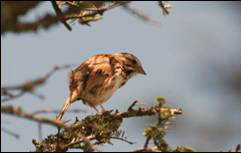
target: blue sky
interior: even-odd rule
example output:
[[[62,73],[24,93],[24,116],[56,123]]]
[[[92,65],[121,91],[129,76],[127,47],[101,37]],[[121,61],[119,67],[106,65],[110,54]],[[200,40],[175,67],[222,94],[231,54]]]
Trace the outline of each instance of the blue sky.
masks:
[[[124,51],[132,52],[141,60],[148,75],[144,76],[138,76],[132,79],[111,98],[104,106],[109,109],[118,109],[123,112],[136,99],[140,101],[140,106],[147,106],[153,104],[155,96],[163,96],[167,99],[170,106],[182,108],[184,112],[183,116],[177,118],[168,132],[167,139],[171,145],[187,145],[204,150],[214,150],[218,151],[223,149],[232,148],[235,144],[240,143],[241,133],[241,125],[238,121],[241,115],[240,106],[240,94],[227,87],[223,80],[231,76],[235,70],[239,70],[241,63],[241,36],[240,3],[216,2],[171,2],[173,7],[171,16],[163,16],[159,7],[152,2],[134,2],[133,7],[139,8],[155,19],[160,20],[161,26],[157,27],[141,21],[119,8],[114,9],[104,14],[103,20],[91,24],[91,28],[74,23],[72,32],[67,31],[61,23],[47,31],[41,30],[37,33],[32,33],[19,35],[9,34],[1,38],[1,85],[8,85],[16,84],[36,78],[47,73],[56,65],[79,64],[89,57],[99,53],[110,53]],[[31,95],[28,95],[8,103],[21,106],[26,112],[33,112],[41,108],[49,108],[56,109],[61,107],[68,94],[68,69],[56,73],[48,80],[48,84],[39,88],[37,92],[45,95],[46,99],[42,101]],[[3,115],[0,120],[3,122],[8,120],[9,124],[1,126],[20,134],[20,141],[2,133],[1,138],[1,151],[25,151],[34,150],[32,139],[38,139],[37,124],[24,120]],[[114,146],[104,146],[99,148],[107,151],[126,150],[141,147],[144,141],[143,129],[156,120],[147,118],[142,119],[131,119],[124,122],[122,129],[126,130],[129,140],[138,140],[138,143],[132,146],[115,141]],[[36,12],[32,12],[23,20],[30,20],[40,15],[45,10],[53,12],[50,3],[44,3]],[[78,114],[80,118],[95,112],[79,102],[70,107],[86,109],[88,114]],[[44,136],[55,133],[56,129],[44,125],[43,132]],[[65,118],[74,118],[77,114],[67,114]]]

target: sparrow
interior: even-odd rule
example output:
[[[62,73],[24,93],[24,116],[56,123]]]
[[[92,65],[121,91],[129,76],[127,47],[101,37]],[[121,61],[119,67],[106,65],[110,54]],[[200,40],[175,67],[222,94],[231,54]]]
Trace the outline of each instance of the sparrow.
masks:
[[[105,110],[102,104],[108,101],[115,92],[118,89],[124,86],[129,79],[138,74],[146,75],[146,72],[144,70],[140,61],[137,57],[130,53],[122,52],[123,53],[103,54],[98,54],[89,58],[76,68],[70,72],[69,77],[69,93],[68,97],[59,113],[56,117],[57,120],[61,120],[64,114],[67,110],[70,105],[78,100],[82,100],[84,104],[86,104],[94,109],[98,112],[100,111],[96,107],[100,105],[103,111]]]

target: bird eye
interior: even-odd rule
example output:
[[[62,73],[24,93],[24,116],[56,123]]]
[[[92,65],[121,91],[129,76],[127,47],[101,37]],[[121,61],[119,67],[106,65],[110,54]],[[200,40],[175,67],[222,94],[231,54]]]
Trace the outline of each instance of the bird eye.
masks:
[[[135,71],[132,69],[128,69],[126,72],[127,75],[129,75]]]

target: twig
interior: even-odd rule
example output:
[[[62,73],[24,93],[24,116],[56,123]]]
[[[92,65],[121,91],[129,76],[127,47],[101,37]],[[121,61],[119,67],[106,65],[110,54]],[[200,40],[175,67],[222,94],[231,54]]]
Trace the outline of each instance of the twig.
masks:
[[[123,138],[117,137],[111,137],[111,139],[113,139],[120,140],[132,145],[132,144],[136,144],[135,143],[127,140]]]
[[[78,12],[82,11],[77,9],[75,12],[70,13],[66,13],[65,18],[65,19],[69,20],[67,19],[78,19],[86,17],[93,16],[97,14],[102,14],[106,11],[110,10],[123,5],[128,3],[130,2],[115,2],[117,3],[113,3],[112,5],[96,9],[97,8],[84,8],[82,9],[86,11],[83,13],[78,13]]]
[[[153,107],[147,108],[142,108],[140,107],[139,109],[133,110],[130,112],[121,112],[117,113],[117,116],[124,118],[136,117],[147,116],[151,116],[155,115],[159,112],[165,111],[169,108],[160,108],[157,106]],[[182,110],[177,108],[176,110],[176,108],[174,109],[169,110],[171,111],[171,115],[180,115],[182,114]]]
[[[170,14],[170,10],[171,6],[170,4],[162,1],[159,1],[159,6],[162,8],[164,16],[165,15],[169,15]]]
[[[134,106],[139,102],[136,100],[129,106],[128,111],[132,111]]]
[[[69,29],[71,29],[70,25],[68,25],[67,20],[72,19],[80,19],[82,24],[88,24],[88,22],[92,21],[96,21],[100,19],[101,18],[84,18],[94,16],[97,14],[103,14],[103,12],[110,10],[114,8],[130,2],[131,1],[123,1],[121,2],[111,2],[114,3],[110,6],[105,7],[96,9],[97,8],[88,8],[90,10],[87,10],[87,8],[78,7],[68,2],[67,4],[70,6],[74,6],[74,9],[73,7],[69,7],[65,12],[62,12],[58,6],[52,4],[54,8],[57,8],[56,13],[57,14],[58,13],[59,15],[53,15],[49,13],[47,13],[42,17],[37,19],[37,20],[30,22],[21,22],[16,19],[14,25],[10,26],[4,25],[4,31],[1,32],[13,32],[17,33],[24,32],[35,32],[42,28],[46,30],[53,26],[60,21]],[[58,11],[58,7],[59,9],[61,11]]]
[[[47,80],[56,72],[60,70],[67,69],[73,66],[74,65],[65,65],[63,66],[55,66],[52,70],[42,77],[36,78],[38,79],[31,80],[25,83],[19,85],[9,86],[5,86],[1,87],[1,103],[3,103],[20,97],[26,94],[27,93],[31,93],[40,98],[44,97],[41,95],[39,95],[34,92],[35,88],[40,86],[46,83]],[[18,92],[17,94],[13,94],[13,92]]]
[[[71,27],[65,20],[62,12],[58,5],[57,6],[56,1],[51,1],[53,7],[57,15],[60,19],[60,20],[69,31],[72,31],[72,28]]]
[[[240,152],[241,150],[241,144],[238,144],[236,147],[235,152]]]
[[[143,149],[147,149],[150,141],[151,139],[151,137],[149,135],[146,139],[145,143],[143,147]]]
[[[20,137],[19,134],[16,133],[8,130],[2,127],[1,126],[1,131],[5,132],[7,134],[16,138],[17,139],[21,138]]]
[[[160,26],[160,22],[151,18],[151,17],[145,14],[139,10],[137,9],[132,8],[128,5],[126,4],[127,5],[123,5],[123,8],[130,13],[137,17],[145,22],[148,22],[156,26]]]
[[[39,117],[34,116],[34,115],[23,112],[20,107],[6,106],[1,106],[1,113],[4,113],[5,114],[14,116],[25,119],[32,121],[38,122],[38,123],[51,125],[55,127],[66,128],[67,128],[69,127],[63,124],[63,123],[56,120],[54,120],[47,118],[43,116]]]
[[[6,96],[8,97],[6,98],[1,99],[1,103],[2,103],[12,100],[16,99],[24,95],[26,93],[22,91],[21,91],[15,95],[12,94],[12,93]],[[5,90],[3,87],[2,90]],[[5,96],[7,95],[2,95]]]
[[[121,6],[123,6],[131,2],[132,1],[115,1],[115,3],[114,1],[112,5],[99,8],[94,7],[92,8],[84,8],[84,10],[92,11],[101,12],[102,12],[113,9],[114,8]]]
[[[56,113],[54,114],[59,113],[59,110],[58,109],[54,110],[48,109],[41,109],[43,110],[39,110],[30,114],[35,115],[46,113]],[[86,111],[79,109],[70,109],[66,112],[73,113],[80,113],[81,112],[86,113]]]
[[[13,29],[15,29],[15,27],[19,22],[20,17],[23,16],[32,10],[36,8],[42,3],[44,2],[40,1],[20,1],[22,2],[17,1],[13,2],[14,1],[1,1],[1,11],[2,9],[1,15],[2,13],[1,20],[1,35],[3,35],[7,32],[9,32]],[[9,23],[11,23],[10,27],[9,24]],[[10,14],[12,15],[9,15]]]

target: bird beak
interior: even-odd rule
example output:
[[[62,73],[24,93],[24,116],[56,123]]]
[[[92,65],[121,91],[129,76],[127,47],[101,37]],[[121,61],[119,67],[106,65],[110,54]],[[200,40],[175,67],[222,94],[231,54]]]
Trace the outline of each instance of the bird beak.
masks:
[[[139,73],[145,75],[147,75],[143,68],[144,67],[140,67],[140,69]]]

